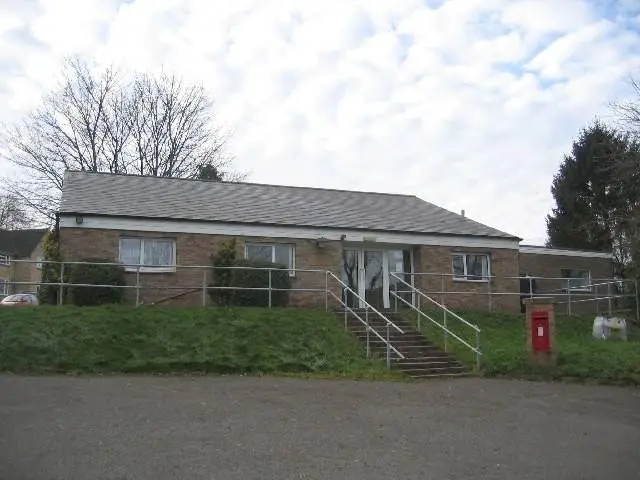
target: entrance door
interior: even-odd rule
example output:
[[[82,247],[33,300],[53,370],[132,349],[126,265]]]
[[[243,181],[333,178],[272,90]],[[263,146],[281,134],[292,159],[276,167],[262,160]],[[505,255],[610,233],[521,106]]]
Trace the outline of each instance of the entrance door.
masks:
[[[398,291],[397,280],[390,278],[390,272],[397,273],[411,271],[411,264],[409,250],[364,249],[358,248],[345,248],[342,253],[342,280],[348,287],[343,294],[343,298],[347,305],[354,308],[361,308],[365,306],[351,291],[355,292],[358,296],[374,307],[379,309],[391,307],[390,288]]]
[[[408,292],[406,286],[397,279],[399,278],[405,282],[412,284],[413,280],[410,274],[412,267],[410,250],[404,250],[388,250],[387,252],[389,273],[389,288],[390,292],[401,292],[397,294],[406,301],[413,304],[412,298],[412,294]],[[397,300],[394,297],[390,297],[392,304]],[[391,276],[391,274],[395,274],[395,276]]]
[[[385,252],[378,250],[363,250],[364,263],[364,297],[367,303],[378,309],[388,307],[388,291],[385,291],[384,285],[386,284],[385,277],[388,277],[388,272],[385,267],[384,256]]]
[[[359,286],[363,283],[360,281],[361,271],[361,251],[357,249],[344,249],[342,253],[341,278],[346,285],[350,289],[343,292],[343,300],[349,307],[356,308],[361,306],[359,301],[352,291],[361,296]]]

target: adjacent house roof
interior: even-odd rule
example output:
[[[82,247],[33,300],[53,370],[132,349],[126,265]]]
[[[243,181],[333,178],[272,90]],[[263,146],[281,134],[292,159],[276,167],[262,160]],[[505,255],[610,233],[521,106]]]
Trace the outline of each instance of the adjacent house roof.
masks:
[[[144,176],[121,175],[70,171],[65,174],[60,213],[74,215],[94,215],[199,221],[368,230],[477,236],[515,239],[515,237],[424,201],[416,196],[244,183],[213,182]]]
[[[519,253],[545,255],[568,256],[594,258],[600,258],[612,260],[614,257],[612,252],[607,252],[587,250],[583,250],[560,247],[553,247],[551,248],[542,246],[530,245],[519,245]]]
[[[45,229],[29,229],[27,230],[0,230],[0,252],[16,257],[29,257],[43,236],[48,231]]]

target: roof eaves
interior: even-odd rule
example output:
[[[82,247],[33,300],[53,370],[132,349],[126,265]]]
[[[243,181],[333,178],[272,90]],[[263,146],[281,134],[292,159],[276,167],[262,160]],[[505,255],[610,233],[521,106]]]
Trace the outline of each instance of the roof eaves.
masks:
[[[188,218],[174,217],[141,216],[137,215],[120,215],[96,213],[91,213],[71,211],[58,211],[59,215],[74,216],[87,216],[131,219],[154,220],[185,222],[208,223],[242,225],[254,225],[280,227],[309,228],[336,230],[353,230],[360,231],[398,233],[414,235],[425,235],[444,236],[467,237],[493,239],[497,238],[513,240],[522,240],[517,237],[501,232],[504,235],[479,235],[459,233],[439,232],[420,232],[403,230],[387,229],[381,229],[358,227],[334,226],[329,226],[302,224],[289,224],[265,222],[246,222],[223,220],[209,220]]]

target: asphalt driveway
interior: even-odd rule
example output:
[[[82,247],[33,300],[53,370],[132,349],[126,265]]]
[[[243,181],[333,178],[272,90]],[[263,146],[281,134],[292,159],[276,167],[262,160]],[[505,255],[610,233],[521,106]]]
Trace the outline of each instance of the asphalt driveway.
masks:
[[[233,377],[32,377],[0,376],[0,479],[120,479],[439,479],[640,479],[640,389],[473,379],[440,380],[413,384]]]

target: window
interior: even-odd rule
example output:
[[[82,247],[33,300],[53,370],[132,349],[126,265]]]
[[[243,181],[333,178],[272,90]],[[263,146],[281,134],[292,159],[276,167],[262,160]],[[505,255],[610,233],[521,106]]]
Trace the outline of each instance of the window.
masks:
[[[138,264],[143,265],[139,268],[141,272],[171,272],[175,271],[175,241],[171,239],[143,238],[121,238],[119,248],[119,261],[125,265],[125,270],[130,271],[136,271]]]
[[[36,268],[38,269],[42,269],[44,257],[42,256],[38,256],[37,259]]]
[[[453,272],[454,280],[473,281],[488,281],[490,276],[490,263],[489,256],[485,254],[453,254]]]
[[[9,285],[8,281],[4,279],[0,279],[0,296],[4,296],[8,295],[9,291]]]
[[[0,265],[10,265],[10,256],[5,254],[0,253]]]
[[[252,260],[259,261],[277,263],[285,266],[290,269],[289,275],[294,277],[295,261],[295,249],[294,245],[284,244],[269,244],[247,243],[245,247],[245,258]]]
[[[586,270],[574,269],[561,269],[561,277],[568,280],[564,282],[563,288],[570,290],[585,291],[591,291],[591,286],[590,271]]]

